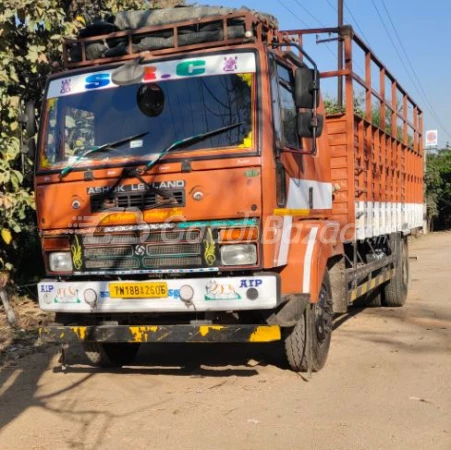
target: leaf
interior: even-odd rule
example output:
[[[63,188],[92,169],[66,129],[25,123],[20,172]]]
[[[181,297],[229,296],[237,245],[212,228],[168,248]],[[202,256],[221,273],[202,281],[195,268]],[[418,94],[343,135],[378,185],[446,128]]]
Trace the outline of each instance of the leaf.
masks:
[[[12,235],[11,231],[5,228],[4,227],[1,231],[1,235],[5,243],[8,245],[11,243],[12,239]]]

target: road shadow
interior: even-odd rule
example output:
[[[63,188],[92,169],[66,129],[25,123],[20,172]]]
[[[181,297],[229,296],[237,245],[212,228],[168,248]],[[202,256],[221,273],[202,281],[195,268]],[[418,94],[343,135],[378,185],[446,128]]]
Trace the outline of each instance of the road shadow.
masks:
[[[25,357],[21,360],[0,369],[0,430],[18,417],[26,410],[31,407],[45,407],[45,404],[36,395],[39,380],[43,374],[48,368],[53,357],[56,351],[56,347],[51,347],[45,352],[33,354]]]
[[[417,303],[415,298],[409,298],[404,307],[392,307],[382,306],[378,307],[365,305],[365,301],[361,301],[354,306],[350,307],[348,313],[335,317],[333,330],[338,330],[351,319],[356,319],[364,312],[366,319],[375,320],[388,324],[382,328],[371,329],[371,325],[364,328],[351,326],[341,330],[342,335],[363,342],[373,343],[386,348],[392,353],[405,352],[419,355],[425,353],[449,356],[450,352],[451,332],[451,315],[449,308],[433,304],[429,305],[421,301]],[[413,333],[417,336],[416,341],[406,342],[407,337]],[[370,325],[372,322],[363,321]]]
[[[205,343],[187,344],[160,343],[142,344],[136,359],[132,365],[118,369],[101,369],[90,366],[89,362],[85,356],[81,345],[71,345],[66,354],[65,360],[66,366],[64,371],[68,373],[95,373],[99,372],[124,373],[189,377],[253,377],[259,374],[258,369],[267,366],[274,366],[282,370],[288,370],[284,355],[284,349],[281,342],[262,344],[233,344],[219,343],[211,344]],[[53,368],[55,372],[63,371],[62,366]]]
[[[60,359],[60,346],[42,346],[39,353],[31,354],[13,362],[10,367],[0,368],[0,431],[22,416],[30,408],[57,414],[76,426],[77,432],[69,433],[65,441],[69,448],[95,448],[102,444],[104,438],[114,420],[122,420],[128,415],[136,414],[139,410],[124,415],[117,410],[89,408],[86,395],[82,398],[69,392],[81,392],[80,387],[95,377],[107,373],[119,377],[129,374],[156,375],[172,377],[208,378],[219,381],[213,383],[212,389],[222,385],[230,377],[257,377],[262,368],[269,366],[289,370],[284,361],[283,347],[279,343],[263,344],[207,344],[144,344],[141,349],[133,366],[116,369],[101,369],[89,366],[80,344],[70,346],[65,353],[68,366],[64,371]],[[59,374],[53,389],[47,376],[44,391],[39,393],[42,376],[49,371]],[[88,441],[88,430],[94,422],[97,428],[95,442]],[[60,398],[68,398],[71,400],[62,404]],[[77,374],[76,378],[69,376],[71,374]]]
[[[333,325],[333,330],[335,331],[351,319],[355,318],[357,316],[363,312],[363,311],[368,308],[364,306],[354,306],[350,307],[347,313],[338,315],[334,318]]]
[[[123,414],[121,406],[113,407],[108,403],[105,408],[91,407],[90,396],[95,397],[96,391],[80,390],[81,386],[97,375],[98,371],[90,371],[76,378],[64,378],[56,383],[58,387],[53,387],[48,383],[43,393],[38,393],[43,375],[58,358],[59,348],[54,346],[42,353],[30,355],[17,362],[14,366],[5,367],[0,370],[0,432],[5,431],[5,427],[11,424],[31,408],[41,415],[45,412],[57,415],[71,425],[70,430],[61,434],[57,448],[68,448],[76,450],[91,448],[100,448],[114,423],[120,422],[151,408],[160,407],[169,400],[150,402],[144,407],[136,408],[129,412]],[[20,439],[20,434],[13,438],[15,443]],[[6,444],[2,445],[0,440],[0,449],[7,449]],[[73,394],[68,396],[70,392],[76,390]],[[32,427],[29,432],[37,429]],[[59,399],[66,399],[62,403]]]

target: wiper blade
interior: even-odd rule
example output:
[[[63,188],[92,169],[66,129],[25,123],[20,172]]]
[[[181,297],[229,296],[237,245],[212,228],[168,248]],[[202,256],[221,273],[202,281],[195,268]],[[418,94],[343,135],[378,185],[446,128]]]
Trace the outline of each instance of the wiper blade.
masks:
[[[85,157],[95,152],[101,151],[105,151],[114,150],[115,147],[122,144],[138,138],[143,137],[150,132],[144,132],[118,140],[104,144],[100,146],[91,148],[80,155],[76,159],[76,160],[61,170],[60,175],[60,179],[64,178],[76,165],[81,160]]]
[[[158,155],[156,159],[148,162],[143,170],[142,169],[141,175],[146,173],[149,170],[167,153],[175,149],[190,145],[204,139],[241,126],[243,122],[238,123],[226,126],[207,132],[191,136],[175,142],[165,149]]]
[[[185,145],[191,144],[207,137],[215,135],[242,125],[243,122],[219,128],[215,130],[189,137],[175,142],[168,147],[159,154],[156,159],[147,163],[143,170],[136,167],[132,168],[124,168],[120,176],[112,186],[107,191],[103,193],[101,203],[112,194],[114,190],[119,184],[124,177],[135,177],[145,185],[146,185],[148,189],[163,197],[167,200],[171,200],[175,198],[173,194],[165,192],[162,190],[154,187],[141,177],[148,171],[148,170],[160,160],[163,155],[176,148],[179,148]],[[162,206],[157,204],[152,208],[146,208],[151,210]],[[104,144],[107,146],[112,144]]]

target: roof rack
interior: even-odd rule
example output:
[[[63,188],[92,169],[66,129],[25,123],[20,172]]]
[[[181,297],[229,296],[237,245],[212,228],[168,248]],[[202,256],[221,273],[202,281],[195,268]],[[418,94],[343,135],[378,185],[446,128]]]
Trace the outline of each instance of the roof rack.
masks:
[[[279,42],[288,40],[270,21],[249,11],[239,11],[235,13],[224,15],[217,15],[160,26],[145,27],[127,31],[123,31],[78,39],[66,38],[63,43],[63,59],[65,68],[74,68],[134,59],[144,54],[161,55],[179,52],[185,52],[200,49],[237,45],[247,42],[261,42],[268,46],[275,40]],[[249,30],[253,35],[247,36]],[[210,30],[206,32],[201,30]]]

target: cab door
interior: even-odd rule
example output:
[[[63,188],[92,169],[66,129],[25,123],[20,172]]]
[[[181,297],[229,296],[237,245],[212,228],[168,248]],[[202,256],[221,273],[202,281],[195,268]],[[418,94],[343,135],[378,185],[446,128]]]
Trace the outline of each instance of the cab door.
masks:
[[[298,137],[297,128],[297,110],[294,97],[295,87],[295,82],[293,69],[276,56],[270,55],[271,94],[272,100],[273,121],[275,140],[276,177],[277,181],[277,208],[285,208],[289,207],[288,202],[289,189],[300,189],[298,180],[300,180],[303,169],[302,139]]]

